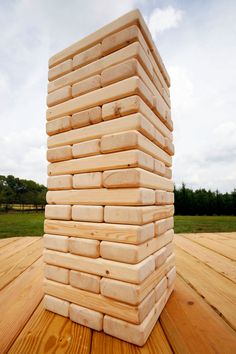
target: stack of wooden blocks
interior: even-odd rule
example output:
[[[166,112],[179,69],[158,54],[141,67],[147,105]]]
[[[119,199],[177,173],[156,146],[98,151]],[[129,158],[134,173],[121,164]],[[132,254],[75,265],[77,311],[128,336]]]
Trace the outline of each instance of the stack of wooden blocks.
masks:
[[[171,168],[174,149],[172,141],[172,122],[170,114],[169,78],[163,63],[140,13],[136,9],[52,57],[49,61],[49,73],[47,123],[48,145],[47,158],[50,163],[48,169],[48,188],[44,240],[45,284],[45,308],[66,317],[80,324],[138,345],[143,345],[151,332],[173,289],[175,276],[175,263],[173,251],[173,185]]]

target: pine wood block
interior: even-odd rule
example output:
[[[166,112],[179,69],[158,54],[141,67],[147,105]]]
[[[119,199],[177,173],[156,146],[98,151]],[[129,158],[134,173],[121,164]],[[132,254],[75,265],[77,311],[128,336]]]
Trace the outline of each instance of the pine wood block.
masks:
[[[63,252],[68,252],[68,239],[70,239],[66,236],[61,236],[50,234],[45,234],[43,238],[44,243],[44,247],[48,249],[55,250]]]
[[[98,188],[102,187],[102,172],[91,172],[87,173],[83,173],[79,174],[73,176],[73,188],[77,189],[92,188]]]
[[[141,225],[153,222],[154,221],[166,218],[172,216],[174,212],[174,206],[146,206],[142,207],[134,206],[136,207],[118,206],[105,206],[104,211],[104,221],[108,223],[129,224]]]
[[[45,218],[48,219],[52,219],[67,220],[71,220],[72,211],[71,210],[71,206],[69,205],[46,205],[45,208]]]
[[[167,138],[165,138],[165,144],[164,149],[169,155],[173,156],[175,152],[174,146],[171,140]]]
[[[144,152],[150,155],[154,158],[160,160],[164,164],[168,166],[172,166],[172,159],[168,154],[155,144],[142,134],[138,131],[145,132],[141,127],[136,130],[132,129],[134,130],[129,130],[111,134],[104,135],[101,139],[101,153],[105,153],[117,151],[122,151],[132,149],[139,149]],[[119,118],[120,120],[125,118]],[[130,115],[126,118],[131,117]]]
[[[102,112],[101,107],[95,107],[88,109],[72,115],[71,121],[71,125],[73,129],[84,127],[89,125],[98,123],[102,121]]]
[[[91,239],[119,242],[125,243],[138,244],[146,241],[154,236],[154,224],[152,223],[140,226],[134,225],[127,225],[111,224],[103,223],[81,222],[69,221],[49,220],[45,220],[44,228],[46,233],[60,235],[66,235],[74,237],[79,237]]]
[[[55,148],[49,149],[47,151],[47,160],[50,162],[56,162],[68,160],[72,159],[72,150],[71,146],[64,146],[62,147]]]
[[[158,236],[164,233],[168,230],[173,228],[174,226],[174,221],[173,217],[169,217],[171,218],[162,219],[164,220],[159,220],[155,222],[155,235]]]
[[[54,106],[66,101],[72,98],[72,90],[71,86],[66,86],[48,94],[47,99],[47,106],[50,107]]]
[[[44,276],[48,279],[66,284],[69,284],[69,271],[70,270],[59,267],[45,264],[44,267]]]
[[[47,182],[47,186],[48,190],[61,190],[72,189],[72,176],[70,175],[62,175],[58,176],[54,176],[48,177]]]
[[[103,188],[97,189],[85,189],[65,191],[49,191],[46,198],[48,204],[68,204],[97,205],[150,205],[154,204],[155,200],[155,193],[152,189],[140,188],[131,188],[109,189]]]
[[[108,298],[110,298],[130,304],[135,305],[139,304],[155,287],[163,278],[174,265],[174,257],[170,255],[166,260],[162,266],[153,272],[139,285],[133,284],[126,282],[114,279],[102,278],[100,283],[101,289],[101,293]]]
[[[98,258],[100,255],[100,242],[97,240],[86,239],[80,238],[76,238],[70,237],[69,240],[69,252],[73,254],[81,255],[82,256],[94,258]]]
[[[57,65],[50,69],[49,68],[48,75],[48,80],[51,81],[57,79],[57,78],[62,76],[72,71],[72,59],[69,59]]]
[[[139,245],[131,245],[106,241],[102,241],[100,247],[100,253],[102,258],[108,259],[116,261],[121,262],[132,264],[136,264],[140,262],[164,246],[168,243],[172,241],[173,237],[173,230],[172,232],[168,232],[158,237],[152,239]]]
[[[121,169],[111,170],[103,172],[102,178],[103,180],[103,186],[107,188],[127,188],[127,187],[131,188],[139,187],[155,189],[162,190],[173,191],[174,187],[174,183],[171,181],[163,177],[148,171],[138,168],[131,168],[129,169]]]
[[[157,303],[162,296],[167,290],[167,278],[166,276],[156,285],[155,290],[155,295],[156,301]]]
[[[96,45],[84,51],[83,51],[77,55],[74,56],[73,61],[73,68],[75,69],[79,67],[83,66],[100,58],[101,58],[102,54],[102,50],[101,45],[100,43]]]
[[[153,272],[155,268],[155,262],[153,256],[150,256],[137,264],[125,264],[120,262],[116,262],[111,260],[107,260],[102,258],[92,258],[66,253],[49,250],[44,250],[44,261],[49,264],[58,266],[70,269],[75,270],[114,279],[125,281],[136,284],[139,284]]]
[[[137,167],[141,167],[148,170],[153,170],[154,163],[153,158],[149,155],[141,151],[137,150],[131,150],[129,151],[119,152],[108,154],[99,155],[69,160],[61,162],[51,163],[53,164],[48,165],[48,175],[56,175],[73,174],[85,172],[93,172],[109,170],[121,168]]]
[[[103,222],[104,217],[103,216],[103,206],[91,206],[79,205],[76,205],[72,206],[72,219],[75,220],[79,221],[98,222]]]
[[[83,80],[79,82],[74,84],[72,87],[72,97],[77,97],[86,93],[93,91],[102,87],[101,81],[101,77],[100,75],[96,75],[89,78]]]
[[[84,326],[85,326],[97,331],[101,331],[103,328],[103,321],[104,315],[101,313],[84,307],[73,304],[70,304],[69,312],[69,316],[72,321]]]
[[[149,90],[139,78],[135,76],[96,90],[62,103],[56,105],[56,106],[48,108],[46,116],[49,121],[59,117],[67,115],[71,115],[80,111],[100,105],[118,99],[134,94],[139,94],[146,103],[151,107],[153,107],[153,97]],[[56,91],[50,94],[56,95]]]
[[[167,257],[171,255],[172,253],[173,255],[174,249],[174,242],[173,241],[171,242],[165,246],[167,255]]]
[[[100,293],[100,283],[101,277],[99,276],[86,273],[72,270],[70,270],[69,274],[70,284],[71,286],[84,290],[95,293]]]
[[[62,300],[53,296],[47,295],[45,295],[44,298],[44,305],[45,309],[53,312],[65,317],[68,317],[69,315],[69,302],[64,300]]]
[[[165,169],[165,173],[164,177],[168,178],[169,179],[173,178],[172,177],[172,172],[171,168],[167,167]],[[155,165],[155,162],[154,163]]]
[[[174,202],[174,193],[170,192],[163,191],[159,190],[156,190],[156,204],[160,205],[165,204],[173,204]]]
[[[64,117],[58,118],[52,121],[47,122],[46,125],[46,131],[49,136],[63,132],[67,131],[71,129],[71,118],[70,116],[66,116]]]
[[[167,283],[168,287],[171,287],[174,282],[176,278],[176,268],[175,266],[167,273],[166,278],[167,276]]]
[[[83,142],[76,144],[73,145],[72,150],[73,158],[75,158],[91,156],[100,154],[100,139],[94,139],[92,140],[91,140]]]
[[[155,265],[156,269],[159,269],[165,262],[169,255],[168,254],[168,247],[167,249],[168,244],[165,245],[165,246],[161,248],[156,252],[153,254],[155,261]]]

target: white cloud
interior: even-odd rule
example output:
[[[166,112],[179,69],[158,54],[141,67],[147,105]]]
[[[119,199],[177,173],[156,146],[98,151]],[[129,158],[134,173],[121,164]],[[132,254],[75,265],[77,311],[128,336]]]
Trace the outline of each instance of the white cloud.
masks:
[[[179,9],[175,9],[174,7],[170,6],[167,7],[162,9],[157,7],[152,12],[148,20],[149,27],[154,39],[159,35],[157,34],[169,29],[178,27],[178,26],[182,19],[183,15],[183,11]]]

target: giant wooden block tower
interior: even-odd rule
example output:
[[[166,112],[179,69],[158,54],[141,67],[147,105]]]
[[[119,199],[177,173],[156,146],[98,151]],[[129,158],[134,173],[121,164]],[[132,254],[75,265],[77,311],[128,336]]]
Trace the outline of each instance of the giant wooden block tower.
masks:
[[[44,241],[45,283],[45,308],[66,317],[80,324],[138,345],[144,345],[173,289],[175,276],[175,264],[173,250],[173,187],[171,168],[174,149],[172,141],[172,122],[170,112],[169,77],[155,45],[139,11],[134,10],[55,55],[49,61],[49,77],[47,105],[48,162],[48,187]]]

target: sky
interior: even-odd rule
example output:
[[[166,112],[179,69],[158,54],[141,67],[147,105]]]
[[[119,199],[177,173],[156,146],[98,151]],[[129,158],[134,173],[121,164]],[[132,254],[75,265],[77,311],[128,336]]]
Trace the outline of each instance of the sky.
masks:
[[[176,152],[173,165],[173,177],[177,188],[183,182],[192,189],[203,188],[231,192],[236,186],[236,116],[235,112],[236,90],[236,1],[232,0],[161,1],[153,0],[121,0],[117,1],[105,0],[96,1],[92,0],[0,0],[0,24],[1,28],[0,45],[0,175],[12,174],[21,178],[31,179],[46,184],[46,151],[45,116],[46,106],[48,61],[49,57],[118,17],[135,8],[140,9],[148,25],[171,79],[172,116],[174,124],[174,141]]]

